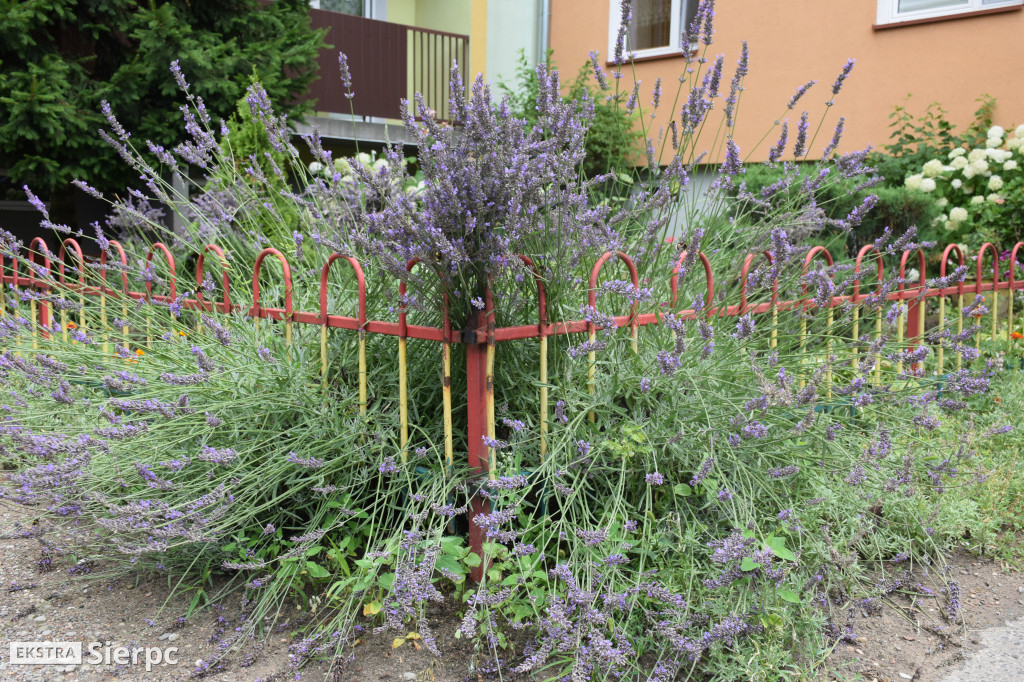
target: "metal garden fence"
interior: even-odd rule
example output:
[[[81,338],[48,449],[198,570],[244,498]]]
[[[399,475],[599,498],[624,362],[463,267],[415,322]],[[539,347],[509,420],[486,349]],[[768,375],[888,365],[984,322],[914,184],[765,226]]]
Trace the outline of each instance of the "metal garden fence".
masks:
[[[484,309],[474,312],[465,329],[452,330],[445,300],[441,327],[408,324],[406,306],[399,302],[397,321],[368,320],[365,273],[357,259],[336,253],[328,258],[320,270],[319,311],[294,310],[290,261],[278,249],[264,248],[253,265],[251,295],[245,304],[232,302],[226,257],[218,245],[208,244],[197,258],[195,297],[179,300],[174,259],[167,246],[155,242],[148,251],[147,264],[159,257],[166,260],[168,293],[156,294],[149,280],[142,291],[129,289],[126,252],[115,240],[100,255],[101,266],[116,258],[121,282],[111,285],[103,268],[98,286],[85,283],[85,259],[75,239],[64,239],[56,261],[56,280],[61,288],[60,296],[78,296],[80,328],[87,326],[86,300],[98,305],[99,324],[109,330],[107,310],[114,307],[127,319],[127,306],[133,301],[177,302],[182,309],[214,313],[243,313],[253,318],[275,320],[284,323],[286,343],[291,344],[293,324],[320,326],[320,370],[326,382],[328,363],[328,335],[331,329],[358,331],[358,385],[360,414],[367,413],[367,374],[366,335],[377,334],[396,337],[399,376],[400,448],[404,460],[409,442],[409,415],[407,345],[410,338],[442,344],[443,419],[445,460],[451,465],[454,459],[451,374],[451,345],[464,344],[466,353],[466,458],[474,477],[493,476],[494,453],[484,438],[495,439],[494,364],[496,344],[511,340],[538,339],[538,404],[541,457],[548,452],[548,338],[561,335],[586,333],[593,341],[600,327],[587,320],[549,321],[544,283],[529,257],[519,257],[533,272],[538,304],[536,324],[496,327],[492,292],[486,292]],[[964,296],[991,294],[989,337],[994,340],[1001,338],[999,295],[1008,294],[1006,342],[1022,338],[1014,314],[1014,293],[1024,287],[1024,280],[1017,280],[1016,266],[1024,241],[1003,252],[986,242],[975,256],[975,280],[942,287],[926,285],[926,254],[919,249],[902,253],[898,269],[899,285],[868,309],[869,293],[861,292],[861,273],[873,262],[878,293],[887,277],[882,254],[870,244],[855,256],[851,291],[834,294],[825,306],[830,330],[837,306],[852,306],[852,339],[860,339],[861,326],[873,318],[875,335],[881,335],[883,314],[879,301],[907,301],[907,307],[896,323],[898,343],[914,347],[926,342],[924,306],[928,299],[938,298],[938,331],[947,328],[947,298],[955,305],[957,332],[963,333]],[[746,255],[739,279],[739,304],[714,306],[715,278],[707,256],[698,254],[707,281],[704,307],[677,310],[678,279],[684,251],[670,274],[671,300],[658,312],[640,314],[635,302],[629,314],[614,317],[617,327],[628,327],[635,350],[639,327],[662,323],[668,311],[681,320],[768,314],[773,320],[769,346],[777,346],[777,316],[786,311],[807,311],[818,306],[805,289],[798,299],[780,301],[778,281],[773,282],[769,300],[754,304],[747,301],[747,279],[757,258],[773,261],[770,253]],[[9,262],[0,256],[0,304],[0,314],[6,313],[5,289],[28,289],[48,294],[54,265],[41,239],[35,239],[26,254]],[[328,274],[338,261],[349,267],[358,287],[357,310],[354,316],[328,314]],[[285,307],[267,307],[261,302],[260,275],[267,257],[278,260],[282,268]],[[615,258],[628,269],[633,286],[640,287],[637,269],[628,253],[608,251],[597,260],[590,273],[589,305],[596,306],[601,269]],[[34,346],[40,335],[49,336],[53,302],[29,297]],[[204,299],[202,287],[210,253],[221,267],[221,296],[218,301]],[[470,547],[482,555],[483,532],[471,519],[489,510],[487,500],[477,494],[470,503]],[[966,254],[955,244],[942,250],[939,277],[946,277],[951,258],[958,268],[967,265]],[[826,248],[813,247],[802,263],[805,274],[817,258],[832,266],[834,259]],[[594,393],[597,368],[596,353],[588,352],[588,389]],[[799,317],[799,350],[808,348],[807,314]],[[939,343],[932,370],[941,375],[948,359]],[[907,267],[916,260],[917,282],[906,282]],[[64,338],[68,335],[68,311],[59,311]],[[991,280],[985,280],[984,259],[991,256]],[[1006,279],[1001,279],[1001,262],[1009,261]],[[831,376],[825,376],[826,393],[831,398]],[[152,328],[143,331],[148,345],[152,343]],[[69,268],[78,273],[77,281],[68,281]],[[826,349],[830,354],[833,337],[826,335]],[[911,368],[921,373],[926,369],[920,361]],[[404,300],[405,283],[399,284],[400,300]],[[964,361],[958,351],[955,360],[958,369]],[[980,348],[981,332],[974,339]],[[878,359],[873,371],[881,371]]]

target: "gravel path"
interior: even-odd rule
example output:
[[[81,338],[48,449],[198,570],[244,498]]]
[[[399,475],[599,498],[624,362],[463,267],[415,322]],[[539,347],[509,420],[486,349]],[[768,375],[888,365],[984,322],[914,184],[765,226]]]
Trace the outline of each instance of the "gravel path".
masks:
[[[1024,619],[1011,622],[1004,627],[992,628],[978,632],[981,648],[969,657],[963,666],[943,678],[940,682],[980,682],[1009,680],[1024,680]]]

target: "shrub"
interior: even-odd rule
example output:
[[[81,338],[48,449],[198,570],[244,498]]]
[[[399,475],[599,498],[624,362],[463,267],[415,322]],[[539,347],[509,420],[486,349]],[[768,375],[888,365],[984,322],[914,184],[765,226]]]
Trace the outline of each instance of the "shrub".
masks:
[[[990,127],[985,144],[969,149],[959,145],[941,151],[918,168],[919,172],[906,178],[905,185],[920,196],[930,197],[944,212],[932,222],[933,233],[951,239],[963,240],[973,249],[986,242],[1011,247],[1024,237],[1024,170],[1020,166],[1024,161],[1024,125],[1017,128],[1012,138],[999,126]]]

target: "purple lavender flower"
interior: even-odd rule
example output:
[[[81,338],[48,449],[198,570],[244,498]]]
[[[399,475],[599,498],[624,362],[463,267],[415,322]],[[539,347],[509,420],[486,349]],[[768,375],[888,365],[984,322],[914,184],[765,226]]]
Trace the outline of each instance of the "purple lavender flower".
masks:
[[[645,480],[649,485],[654,486],[659,486],[664,484],[664,479],[663,475],[659,472],[656,471],[651,473],[646,474]]]
[[[845,81],[848,77],[854,66],[856,61],[855,59],[849,59],[844,66],[841,72],[838,76],[832,87],[832,94],[833,98],[827,104],[831,106],[834,102],[834,98],[841,90]]]

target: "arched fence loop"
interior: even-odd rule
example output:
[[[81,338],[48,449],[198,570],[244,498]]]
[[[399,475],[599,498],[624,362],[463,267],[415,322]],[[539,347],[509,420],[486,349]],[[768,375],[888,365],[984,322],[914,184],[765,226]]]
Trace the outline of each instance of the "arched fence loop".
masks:
[[[548,427],[548,351],[547,344],[549,333],[548,326],[546,292],[543,279],[535,263],[527,256],[519,254],[519,259],[532,272],[537,289],[538,303],[538,316],[537,335],[539,342],[539,429],[540,433],[539,452],[541,460],[547,455],[548,443],[547,439]]]
[[[207,244],[199,254],[196,267],[196,299],[201,313],[217,311],[218,305],[221,313],[227,314],[231,312],[229,273],[228,261],[222,249],[217,244]],[[208,252],[214,253],[217,257],[221,267],[222,302],[216,305],[213,301],[205,302],[204,291],[206,286],[204,277],[205,259]]]
[[[950,244],[944,250],[941,256],[939,272],[940,281],[944,281],[948,276],[948,264],[951,254],[955,254],[957,258],[957,269],[965,268],[965,256],[957,244]],[[963,307],[965,286],[962,277],[956,286],[957,306],[957,334],[963,334]],[[945,314],[946,295],[939,295],[939,317],[938,330],[940,337],[945,333]],[[944,352],[945,348],[944,339],[940,338],[937,350],[937,373],[942,374],[944,367]],[[957,351],[957,369],[962,368],[962,353]]]
[[[39,293],[44,295],[49,293],[52,274],[48,248],[45,241],[39,237],[35,237],[30,244],[27,265],[29,269],[30,280],[28,285],[37,289]],[[50,313],[51,303],[44,298],[38,306],[36,300],[33,296],[30,300],[30,318],[33,323],[33,349],[38,348],[37,335],[40,328],[44,339],[49,339]],[[37,255],[41,261],[36,262]],[[42,248],[37,249],[37,245]]]
[[[66,239],[53,263],[40,240],[31,242],[29,255],[0,254],[0,296],[9,284],[15,291],[12,297],[0,298],[0,315],[9,301],[19,318],[17,290],[25,287],[34,290],[23,298],[37,304],[36,290],[59,289],[61,296],[77,296],[82,326],[89,320],[107,334],[106,298],[121,299],[122,318],[127,319],[127,304],[133,300],[173,304],[203,313],[240,314],[285,322],[287,343],[292,344],[292,323],[314,325],[320,330],[320,372],[326,378],[330,361],[327,341],[330,327],[358,332],[359,338],[359,411],[367,414],[367,334],[395,337],[399,343],[403,457],[409,446],[410,415],[406,347],[410,338],[441,343],[444,406],[445,456],[449,473],[454,462],[450,351],[452,344],[463,344],[466,354],[465,454],[474,486],[487,476],[496,477],[494,365],[496,344],[516,339],[539,339],[540,457],[549,456],[549,409],[548,344],[552,336],[575,334],[594,340],[604,317],[591,314],[577,320],[550,320],[545,282],[538,267],[528,256],[518,256],[523,265],[532,271],[537,292],[537,319],[527,324],[500,327],[496,324],[494,298],[490,286],[480,292],[464,329],[451,330],[448,296],[442,296],[442,320],[438,328],[409,323],[405,282],[400,283],[398,321],[369,319],[366,274],[356,257],[332,253],[320,271],[319,305],[312,311],[294,310],[292,274],[287,257],[272,247],[260,252],[252,267],[252,305],[230,302],[229,269],[221,248],[208,244],[198,255],[195,295],[178,296],[171,250],[156,243],[147,252],[144,291],[132,290],[127,273],[127,256],[121,245],[113,241],[100,253],[100,285],[87,287],[84,276],[85,260],[76,240]],[[642,313],[639,298],[641,282],[636,264],[622,251],[604,253],[590,270],[588,304],[596,310],[602,268],[613,259],[626,265],[630,281],[618,286],[628,294],[630,284],[638,294],[625,315],[613,317],[615,326],[628,326],[634,348],[640,327],[664,323],[667,311],[683,319],[771,314],[775,323],[783,311],[802,312],[799,345],[805,356],[826,351],[832,358],[836,307],[851,307],[854,367],[866,376],[873,369],[876,383],[880,382],[880,354],[876,349],[871,366],[856,360],[869,344],[870,335],[861,336],[861,319],[866,312],[875,315],[874,341],[882,337],[883,306],[908,302],[906,340],[910,347],[935,344],[938,356],[934,374],[944,374],[945,298],[955,296],[962,312],[964,293],[992,294],[992,340],[1003,342],[998,322],[999,300],[1005,289],[1010,300],[1006,344],[1020,342],[1013,310],[1014,295],[1024,284],[1017,270],[1017,258],[1024,254],[1024,241],[1002,254],[993,244],[985,244],[975,256],[974,283],[948,280],[950,260],[960,268],[968,267],[966,255],[954,244],[943,250],[939,265],[940,285],[929,284],[925,275],[926,255],[919,249],[903,253],[898,266],[899,279],[906,280],[908,267],[916,258],[919,280],[894,282],[887,276],[885,255],[869,244],[856,255],[851,291],[835,291],[831,271],[814,298],[809,291],[815,282],[807,277],[815,259],[833,267],[833,256],[821,246],[808,251],[803,262],[803,290],[791,300],[781,300],[774,256],[769,252],[746,255],[738,278],[738,305],[715,304],[715,277],[707,254],[682,251],[672,264],[669,301]],[[358,309],[352,317],[329,312],[328,280],[333,263],[344,259],[356,277]],[[268,307],[261,299],[260,275],[268,255],[281,262],[284,291],[283,308]],[[706,290],[691,309],[677,310],[682,269],[699,267],[704,269]],[[770,300],[747,300],[756,261],[764,257],[772,275]],[[483,532],[471,517],[490,511],[486,497],[474,495],[470,501],[470,547],[483,557]],[[149,272],[158,251],[167,262],[169,274],[169,294],[155,294]],[[828,329],[822,342],[811,346],[806,313],[813,307],[823,307]],[[203,290],[207,253],[219,258],[222,297]],[[938,342],[924,333],[931,332],[923,307],[929,298],[939,299]],[[592,344],[588,351],[588,386],[594,391],[596,351]],[[875,278],[870,295],[862,277],[874,257]],[[49,306],[32,310],[41,330],[51,310]],[[111,261],[120,270],[121,282],[109,281],[106,268]],[[994,259],[991,282],[982,278],[985,257]],[[125,321],[116,322],[126,343],[129,330]],[[1000,270],[1007,253],[1011,262],[1004,278]],[[963,337],[963,314],[959,314],[956,331]],[[99,300],[99,316],[86,303]],[[478,580],[487,562],[472,570]],[[68,276],[70,266],[78,268],[78,278]],[[830,395],[831,375],[826,376],[826,395]],[[771,347],[778,341],[773,323]],[[415,260],[406,265],[410,271],[418,264]]]
[[[812,304],[818,305],[808,297],[808,279],[811,263],[820,256],[831,269],[834,265],[834,260],[828,249],[822,246],[816,246],[810,249],[803,262],[802,269],[803,279],[801,287],[803,298],[800,302],[801,313],[800,317],[799,346],[801,353],[806,353],[808,331],[808,319]],[[825,380],[827,397],[831,398],[831,357],[833,348],[832,329],[834,322],[834,306],[836,299],[836,293],[834,289],[834,273],[830,271],[828,275],[831,288],[826,305],[826,371]],[[799,384],[800,388],[805,388],[806,380],[801,377]],[[807,356],[802,356],[802,360],[808,360]]]
[[[741,269],[740,278],[739,302],[735,315],[740,316],[765,312],[763,304],[751,309],[748,302],[747,293],[751,268],[758,254],[748,254]],[[774,349],[777,345],[778,297],[778,277],[773,277],[771,285],[771,296],[766,309],[771,313],[772,321],[769,339],[769,347]],[[774,258],[770,251],[764,251],[760,254],[766,259],[769,266],[774,266]]]
[[[853,361],[857,362],[861,343],[860,326],[861,310],[862,306],[861,302],[868,297],[860,293],[861,279],[864,258],[872,253],[875,254],[877,290],[873,293],[878,302],[874,305],[875,321],[874,339],[879,340],[882,335],[882,304],[884,300],[884,264],[882,252],[871,243],[862,247],[855,258],[854,271],[854,279],[852,287],[851,300],[853,307],[852,316],[853,342]],[[873,360],[873,374],[875,385],[881,382],[881,365],[880,358],[876,355]]]
[[[357,282],[358,364],[358,383],[360,416],[366,417],[368,400],[366,344],[366,289],[365,278],[362,268],[356,259],[334,252],[327,260],[321,270],[319,295],[321,332],[321,370],[323,386],[326,390],[328,371],[328,351],[327,346],[329,322],[327,307],[327,295],[328,277],[332,263],[342,259],[351,266]]]
[[[86,320],[85,297],[86,293],[85,278],[85,262],[82,250],[78,242],[72,238],[65,238],[61,243],[58,258],[58,280],[61,287],[61,299],[66,300],[65,291],[78,291],[79,321],[77,325],[84,334],[86,326]],[[66,282],[66,258],[69,247],[73,251],[78,260],[77,270],[78,274],[78,286]],[[65,306],[61,306],[60,322],[64,341],[67,342],[69,335],[68,331],[69,325]]]
[[[906,337],[909,341],[909,350],[913,350],[921,343],[924,332],[924,312],[923,308],[924,294],[926,290],[926,258],[922,249],[918,248],[914,250],[904,251],[900,259],[898,289],[900,300],[908,301],[906,316],[906,328],[903,323],[903,313],[901,313],[897,328],[897,343],[902,345],[904,338],[904,329],[906,329]],[[917,269],[918,273],[918,280],[917,293],[912,295],[906,293],[907,275],[907,262],[914,252],[918,257]],[[917,373],[924,364],[915,360],[911,365],[912,371]],[[903,364],[901,359],[897,364],[897,373],[903,373]]]
[[[150,248],[147,253],[143,275],[145,282],[145,294],[146,342],[147,348],[151,348],[153,343],[152,328],[152,308],[155,301],[167,303],[170,312],[170,305],[177,301],[175,262],[173,256],[167,247],[162,242],[156,242]],[[158,252],[162,254],[167,265],[168,271],[169,296],[153,295],[153,280],[157,277],[154,268],[154,257]]]
[[[975,296],[982,296],[982,292],[988,290],[992,291],[991,306],[991,338],[996,338],[998,323],[999,297],[999,265],[1000,253],[993,243],[986,242],[979,249],[976,260]],[[986,251],[991,251],[992,257],[992,286],[986,286],[983,282],[983,262]],[[976,348],[980,351],[980,341],[981,337],[980,329],[975,335]],[[978,323],[980,328],[981,315],[978,315]]]
[[[106,295],[111,294],[121,299],[121,321],[120,330],[122,335],[126,340],[129,330],[127,325],[128,313],[128,303],[131,299],[129,288],[127,272],[128,267],[126,254],[121,244],[115,240],[110,240],[106,249],[101,250],[100,261],[101,293],[100,299],[101,315],[101,325],[105,328],[107,323],[106,314]],[[107,273],[109,268],[109,252],[112,247],[118,255],[118,266],[121,278],[121,287],[118,292],[108,287]],[[107,340],[110,334],[106,334],[103,349],[105,355],[109,353],[109,346]]]
[[[630,312],[625,321],[630,327],[631,344],[634,352],[638,352],[638,319],[639,277],[635,264],[629,256],[621,251],[609,252],[603,254],[597,261],[593,267],[590,274],[588,294],[589,317],[587,326],[588,338],[587,356],[588,360],[588,390],[592,396],[596,394],[596,350],[597,342],[596,338],[597,326],[593,318],[597,315],[596,301],[599,277],[602,269],[609,260],[614,257],[626,265],[635,291],[637,296],[630,306]],[[593,423],[597,417],[592,410],[588,416]]]
[[[253,268],[252,283],[252,304],[247,315],[259,319],[267,319],[284,320],[286,345],[290,347],[292,343],[293,303],[293,292],[291,270],[287,259],[278,249],[271,247],[267,247],[261,251],[256,260]],[[260,292],[259,277],[262,265],[267,256],[273,255],[282,265],[285,290],[285,309],[275,308],[265,308],[260,305]]]
[[[1010,252],[1009,260],[1008,281],[1009,298],[1008,305],[1007,336],[1009,342],[1020,341],[1024,336],[1024,324],[1021,331],[1015,331],[1015,316],[1014,312],[1015,294],[1015,289],[1017,288],[1016,271],[1017,258],[1024,248],[1024,242],[1017,242]],[[1016,338],[1014,334],[1018,335]]]

